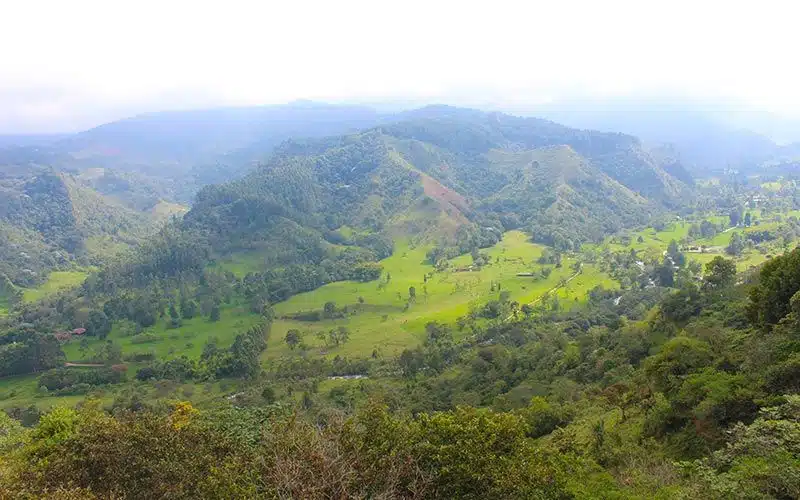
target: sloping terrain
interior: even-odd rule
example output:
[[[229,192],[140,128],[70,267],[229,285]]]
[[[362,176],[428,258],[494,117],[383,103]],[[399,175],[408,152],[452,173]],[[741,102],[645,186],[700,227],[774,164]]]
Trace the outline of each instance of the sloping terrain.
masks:
[[[487,199],[483,205],[487,210],[515,218],[519,224],[532,232],[536,240],[552,244],[560,248],[575,248],[580,242],[597,240],[624,227],[644,223],[649,215],[655,212],[657,205],[622,185],[592,165],[568,146],[555,146],[530,151],[512,152],[493,150],[488,157],[493,167],[514,179],[502,189]]]
[[[257,254],[260,271],[301,272],[290,266],[308,266],[326,271],[315,281],[281,293],[280,297],[350,275],[354,265],[390,256],[393,239],[408,238],[435,244],[446,254],[456,255],[496,243],[504,230],[522,228],[533,234],[537,241],[572,250],[587,241],[598,241],[609,232],[646,222],[649,216],[690,195],[692,189],[666,172],[634,137],[570,129],[551,122],[447,107],[433,107],[402,115],[405,121],[388,124],[357,134],[318,139],[291,140],[278,147],[271,158],[241,180],[202,189],[185,218],[160,240],[142,249],[136,261],[106,273],[103,283],[143,283],[136,275],[167,278],[201,270],[206,264],[234,254]]]
[[[50,270],[78,265],[95,265],[103,262],[103,257],[87,244],[91,238],[104,237],[123,246],[137,242],[149,232],[157,219],[131,209],[81,183],[77,177],[48,169],[31,167],[22,168],[13,166],[0,169],[0,273],[17,286],[32,286],[44,280]]]

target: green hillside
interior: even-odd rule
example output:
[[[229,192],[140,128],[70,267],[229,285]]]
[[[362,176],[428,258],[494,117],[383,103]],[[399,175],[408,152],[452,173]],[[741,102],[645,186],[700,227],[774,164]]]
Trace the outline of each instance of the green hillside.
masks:
[[[668,152],[650,152],[634,137],[569,128],[541,120],[434,105],[344,135],[296,138],[268,147],[272,154],[241,178],[200,188],[189,210],[135,180],[156,175],[101,167],[64,172],[27,164],[10,166],[1,180],[0,244],[4,274],[0,287],[0,483],[14,498],[620,498],[798,498],[798,333],[800,329],[800,231],[798,183],[784,176],[741,179],[735,174],[696,184]],[[153,155],[205,155],[217,146],[167,134]],[[186,129],[223,144],[238,140],[199,123]],[[135,136],[154,124],[147,119],[128,125]],[[125,137],[122,146],[135,149],[136,137]]]
[[[278,147],[270,158],[240,180],[201,188],[188,212],[153,234],[150,228],[181,208],[162,201],[146,212],[136,209],[116,192],[126,184],[97,184],[109,174],[100,168],[67,175],[40,168],[35,176],[18,168],[16,184],[5,183],[20,195],[5,211],[26,215],[18,231],[33,231],[41,241],[44,256],[61,255],[61,263],[43,262],[27,281],[16,284],[30,288],[22,297],[43,299],[43,304],[22,308],[27,323],[42,333],[79,328],[100,329],[115,340],[117,325],[132,325],[138,339],[180,336],[202,317],[215,321],[245,312],[279,316],[273,328],[279,336],[300,326],[292,297],[316,297],[307,306],[315,311],[340,294],[341,307],[359,304],[360,315],[351,319],[354,340],[342,353],[361,356],[383,346],[390,355],[421,338],[425,324],[438,318],[450,323],[484,303],[498,300],[498,287],[505,286],[503,298],[524,306],[555,290],[581,302],[594,285],[613,283],[600,269],[560,253],[575,251],[584,243],[603,240],[607,234],[644,224],[691,190],[665,173],[633,137],[570,129],[550,122],[446,107],[430,107],[398,116],[397,121],[351,135],[290,140]],[[502,235],[514,234],[512,247],[528,248],[532,255],[508,263]],[[78,290],[66,291],[65,283],[77,283],[76,266],[101,265]],[[194,356],[213,329],[201,338],[185,342],[193,347],[170,346],[171,356],[185,351]],[[456,257],[468,254],[478,268],[466,273],[445,266],[470,267]],[[167,316],[173,333],[149,332]],[[314,335],[341,325],[335,321],[312,328]],[[516,278],[516,273],[546,273],[541,280]],[[408,299],[411,287],[431,301]],[[118,337],[125,352],[139,344]],[[382,293],[368,299],[362,296],[378,285]],[[319,354],[322,347],[311,338],[305,343]],[[400,339],[389,343],[386,328]],[[48,270],[63,271],[47,280]],[[396,267],[411,254],[413,262]]]
[[[0,167],[0,246],[0,276],[14,285],[15,293],[2,292],[4,311],[19,300],[12,298],[22,293],[26,301],[31,301],[50,293],[80,284],[87,274],[81,272],[84,268],[101,265],[135,245],[154,232],[156,227],[164,221],[167,213],[181,213],[175,208],[164,208],[152,213],[136,210],[118,199],[100,193],[84,180],[84,176],[58,172],[50,168],[34,166],[7,165]]]

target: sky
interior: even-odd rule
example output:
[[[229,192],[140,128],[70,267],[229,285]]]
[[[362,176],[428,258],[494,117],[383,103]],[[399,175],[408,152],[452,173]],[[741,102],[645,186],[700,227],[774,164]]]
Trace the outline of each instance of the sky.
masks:
[[[72,132],[140,112],[228,105],[276,104],[299,99],[372,102],[400,99],[423,102],[534,104],[580,96],[600,96],[662,91],[713,99],[800,118],[800,72],[796,64],[796,21],[800,8],[791,2],[641,1],[483,1],[407,0],[388,2],[377,0],[214,2],[169,0],[151,1],[5,1],[0,8],[0,133],[39,133]]]

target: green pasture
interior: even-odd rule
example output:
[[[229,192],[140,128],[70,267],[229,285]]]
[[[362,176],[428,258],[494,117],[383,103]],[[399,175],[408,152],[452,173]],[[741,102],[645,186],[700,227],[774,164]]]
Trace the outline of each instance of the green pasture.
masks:
[[[62,290],[71,288],[82,284],[88,275],[88,273],[83,271],[54,271],[49,274],[47,280],[38,287],[25,289],[23,293],[23,300],[26,302],[34,302]]]
[[[522,304],[534,302],[572,276],[574,259],[564,258],[561,269],[536,263],[545,247],[531,242],[523,232],[511,231],[496,245],[480,252],[489,256],[489,265],[471,269],[472,259],[468,254],[450,260],[448,270],[438,271],[424,260],[427,248],[398,244],[394,255],[382,261],[384,272],[379,280],[365,283],[353,282],[332,283],[310,292],[297,295],[274,307],[280,319],[274,323],[266,359],[282,356],[291,352],[283,340],[288,329],[298,329],[310,352],[318,355],[369,356],[375,351],[382,355],[392,355],[423,340],[425,324],[431,321],[451,323],[474,308],[499,297],[500,291],[509,291],[511,299]],[[558,292],[561,297],[581,300],[588,290],[599,284],[614,286],[611,278],[586,264],[581,273]],[[282,318],[303,311],[321,310],[327,302],[334,302],[338,308],[346,306],[354,312],[346,317],[313,322]],[[327,346],[316,334],[344,325],[350,332],[350,341],[338,346]],[[543,266],[553,269],[548,277],[518,277],[518,273],[539,272]],[[416,289],[416,300],[409,301],[409,287]]]

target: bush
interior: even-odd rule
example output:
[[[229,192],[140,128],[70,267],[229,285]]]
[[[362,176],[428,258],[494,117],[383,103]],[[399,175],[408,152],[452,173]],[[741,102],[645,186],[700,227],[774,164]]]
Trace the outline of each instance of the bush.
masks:
[[[161,337],[149,332],[141,333],[131,338],[131,344],[141,344],[157,342],[162,340],[162,337]]]

